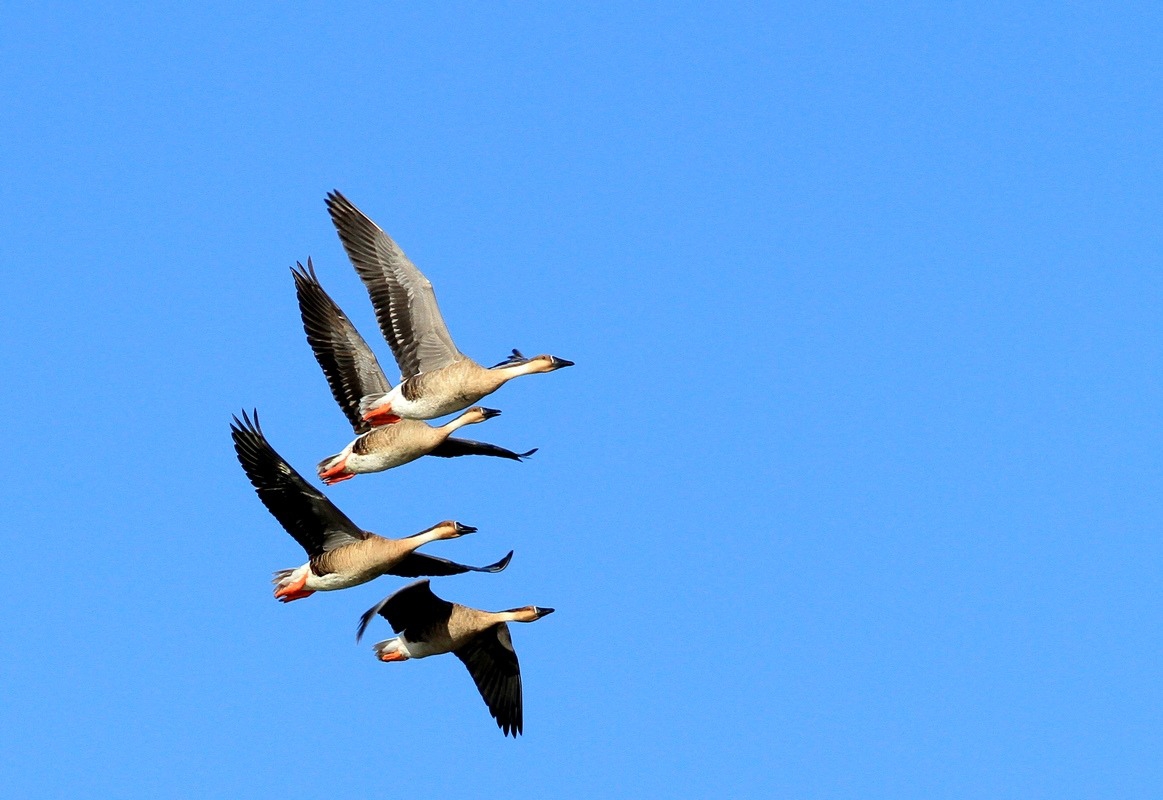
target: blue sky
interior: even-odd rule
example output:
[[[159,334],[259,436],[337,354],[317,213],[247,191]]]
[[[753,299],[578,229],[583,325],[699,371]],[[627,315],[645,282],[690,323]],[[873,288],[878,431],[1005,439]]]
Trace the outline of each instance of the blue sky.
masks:
[[[0,783],[13,797],[384,796],[923,798],[1154,797],[1160,788],[1163,403],[1160,10],[1152,4],[876,4],[622,3],[598,9],[576,4],[262,3],[8,3],[0,11],[0,236],[6,268],[1,310],[5,570]],[[530,462],[431,459],[336,486],[328,493],[358,524],[387,535],[409,534],[447,517],[480,527],[478,536],[429,547],[432,553],[479,564],[517,550],[507,572],[440,580],[440,595],[483,608],[553,605],[556,615],[513,631],[524,672],[526,736],[502,739],[460,663],[450,657],[385,666],[353,641],[358,614],[403,582],[391,578],[282,607],[270,598],[269,574],[304,557],[255,498],[230,450],[229,415],[257,406],[272,444],[303,472],[351,438],[303,338],[288,266],[311,255],[323,283],[389,364],[365,295],[330,226],[322,197],[341,189],[395,237],[434,283],[457,344],[486,364],[515,348],[573,359],[577,368],[513,383],[489,401],[506,412],[472,434],[515,449],[542,448]]]

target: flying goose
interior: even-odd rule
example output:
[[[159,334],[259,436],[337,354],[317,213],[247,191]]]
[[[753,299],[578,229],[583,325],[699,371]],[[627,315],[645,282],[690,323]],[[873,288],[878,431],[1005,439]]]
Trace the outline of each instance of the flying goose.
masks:
[[[390,539],[362,530],[320,492],[304,480],[268,443],[259,425],[257,411],[252,418],[243,411],[243,419],[233,418],[231,429],[237,457],[262,502],[283,527],[306,551],[309,561],[298,568],[278,571],[274,574],[275,598],[284,603],[307,597],[317,591],[331,591],[359,585],[385,574],[407,577],[454,575],[469,571],[498,572],[505,569],[513,555],[512,551],[496,563],[483,567],[468,566],[416,552],[417,548],[431,541],[456,538],[475,532],[475,528],[452,521],[445,521],[415,535],[401,539]]]
[[[374,651],[381,661],[394,662],[452,652],[465,664],[490,712],[505,735],[518,736],[522,731],[522,692],[519,663],[506,622],[533,622],[553,612],[552,608],[529,606],[498,612],[488,612],[445,601],[433,594],[426,579],[406,586],[381,601],[362,615],[357,633],[358,643],[372,618],[378,614],[386,619],[399,636],[374,644]]]
[[[574,364],[548,354],[527,358],[515,349],[505,361],[487,369],[461,353],[454,343],[439,310],[432,285],[391,238],[338,191],[328,193],[326,203],[342,243],[370,295],[382,334],[389,344],[403,376],[400,384],[389,391],[372,393],[362,398],[360,409],[363,419],[377,426],[404,419],[432,419],[467,408],[515,377],[534,373],[549,372]]]
[[[309,258],[306,269],[300,262],[292,271],[305,332],[316,359],[324,373],[332,393],[358,436],[344,450],[321,461],[316,470],[324,483],[329,485],[346,480],[357,474],[386,470],[428,455],[448,458],[469,455],[495,456],[520,461],[536,452],[536,448],[520,454],[495,445],[449,436],[456,428],[496,416],[501,412],[477,407],[445,426],[433,427],[420,420],[401,420],[399,424],[374,428],[359,415],[359,398],[372,394],[386,394],[392,388],[370,347],[318,281],[312,263]]]

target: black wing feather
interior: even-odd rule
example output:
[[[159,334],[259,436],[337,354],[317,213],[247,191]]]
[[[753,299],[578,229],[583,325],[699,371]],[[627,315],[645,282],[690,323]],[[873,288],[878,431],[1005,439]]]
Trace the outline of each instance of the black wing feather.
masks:
[[[380,257],[377,252],[375,231],[379,228],[339,192],[327,194],[326,204],[345,250],[362,278],[366,272],[369,276],[365,283],[374,307],[381,332],[391,349],[403,376],[410,377],[420,372],[418,361],[402,334],[407,324],[408,295],[405,288],[396,281],[384,279],[374,273]],[[393,310],[400,320],[393,320]]]
[[[387,620],[396,634],[403,633],[408,640],[414,642],[426,641],[431,630],[446,625],[453,609],[453,604],[438,597],[431,591],[428,580],[424,579],[408,585],[382,600],[362,615],[357,635],[357,642],[373,616],[378,614]]]
[[[325,291],[316,277],[312,263],[309,258],[306,270],[301,263],[292,272],[295,280],[298,302],[307,339],[318,362],[324,373],[331,391],[356,433],[366,432],[372,428],[362,417],[359,408],[361,398],[368,395],[388,393],[392,388],[372,350],[340,308]]]
[[[338,191],[327,194],[326,204],[342,244],[369,293],[382,334],[389,344],[404,380],[427,369],[438,368],[462,357],[452,341],[438,308],[431,284],[383,230]]]
[[[510,551],[505,557],[495,563],[481,567],[460,564],[446,559],[414,552],[390,569],[387,573],[400,577],[411,578],[425,576],[448,576],[470,572],[496,573],[502,571],[508,566],[514,551]]]
[[[237,457],[261,501],[282,526],[304,549],[309,557],[313,558],[346,542],[367,538],[368,534],[357,526],[318,490],[305,481],[271,446],[261,430],[256,411],[253,420],[244,410],[242,420],[234,416],[231,431]]]
[[[479,455],[505,458],[520,461],[534,454],[539,448],[534,448],[523,453],[518,453],[496,445],[454,437],[449,437],[427,455],[449,458],[472,455]]]
[[[482,633],[453,652],[465,665],[472,677],[491,714],[505,735],[517,736],[523,732],[523,712],[522,689],[518,658],[512,647],[507,624],[500,623]]]

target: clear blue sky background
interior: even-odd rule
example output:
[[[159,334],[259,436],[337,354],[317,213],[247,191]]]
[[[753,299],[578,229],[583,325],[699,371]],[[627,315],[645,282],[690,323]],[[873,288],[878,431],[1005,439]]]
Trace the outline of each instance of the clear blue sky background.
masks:
[[[403,2],[86,4],[15,2],[0,9],[0,239],[5,572],[0,643],[0,783],[9,797],[545,797],[1032,798],[1157,797],[1163,782],[1162,500],[1161,25],[1157,4],[620,3],[607,6]],[[326,217],[323,194],[339,187],[393,234],[433,281],[458,344],[486,364],[517,348],[575,359],[577,368],[512,384],[489,401],[506,414],[472,431],[489,442],[542,449],[529,463],[433,459],[339,485],[328,493],[365,528],[402,536],[452,516],[482,532],[430,551],[477,563],[517,549],[508,572],[441,580],[439,593],[476,606],[555,605],[558,614],[513,632],[526,680],[526,737],[503,739],[455,658],[384,666],[352,638],[359,613],[403,582],[391,579],[281,607],[270,598],[269,573],[301,563],[303,554],[259,504],[234,459],[227,428],[231,413],[257,405],[272,443],[303,472],[351,438],[302,337],[288,266],[311,255],[325,284],[389,364],[366,297]]]

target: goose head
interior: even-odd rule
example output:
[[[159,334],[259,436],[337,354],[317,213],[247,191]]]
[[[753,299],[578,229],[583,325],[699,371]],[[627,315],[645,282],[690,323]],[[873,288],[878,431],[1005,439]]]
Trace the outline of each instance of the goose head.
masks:
[[[459,420],[463,425],[476,424],[498,416],[502,413],[500,410],[482,407],[472,407],[462,415]]]
[[[434,534],[436,539],[440,540],[447,539],[453,539],[476,532],[478,528],[465,525],[456,521],[448,520],[439,523],[429,530]]]
[[[574,365],[574,362],[559,358],[555,356],[547,354],[543,354],[535,357],[530,360],[536,364],[535,372],[551,372],[556,370]]]
[[[514,609],[508,612],[512,615],[512,621],[519,622],[534,622],[554,612],[553,608],[531,606]]]

